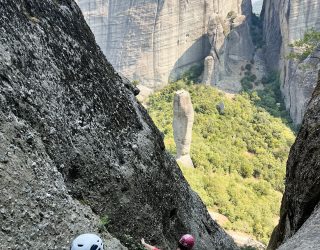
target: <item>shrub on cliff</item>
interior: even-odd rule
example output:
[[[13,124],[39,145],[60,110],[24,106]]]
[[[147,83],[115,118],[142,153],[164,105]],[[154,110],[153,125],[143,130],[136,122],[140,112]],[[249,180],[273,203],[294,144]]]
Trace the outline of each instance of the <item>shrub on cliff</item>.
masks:
[[[296,59],[301,61],[307,58],[311,53],[315,51],[315,50],[320,44],[320,31],[316,31],[313,27],[305,33],[303,38],[298,40],[291,44],[289,45],[293,48],[295,48],[295,51],[290,53],[288,57],[290,59]]]

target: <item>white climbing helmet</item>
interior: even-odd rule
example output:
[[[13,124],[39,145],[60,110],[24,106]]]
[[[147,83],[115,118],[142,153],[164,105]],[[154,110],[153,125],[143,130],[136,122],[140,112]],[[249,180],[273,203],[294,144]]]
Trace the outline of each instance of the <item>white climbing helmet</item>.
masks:
[[[71,246],[70,250],[103,250],[103,243],[102,239],[98,236],[94,234],[89,234],[82,234],[75,238],[72,243]]]

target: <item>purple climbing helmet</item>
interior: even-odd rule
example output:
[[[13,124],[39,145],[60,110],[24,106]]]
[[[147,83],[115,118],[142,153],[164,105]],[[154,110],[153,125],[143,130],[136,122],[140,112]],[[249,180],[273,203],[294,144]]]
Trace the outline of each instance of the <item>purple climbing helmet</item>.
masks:
[[[184,235],[180,238],[179,243],[180,244],[188,249],[192,249],[193,245],[194,247],[195,241],[195,240],[193,236],[189,234],[186,234]]]

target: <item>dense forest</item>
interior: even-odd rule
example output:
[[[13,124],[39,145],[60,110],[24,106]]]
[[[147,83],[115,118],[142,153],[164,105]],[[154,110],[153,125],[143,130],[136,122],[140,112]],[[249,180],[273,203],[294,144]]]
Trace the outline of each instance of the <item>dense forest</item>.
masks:
[[[271,233],[278,220],[278,216],[281,199],[284,188],[285,165],[289,150],[295,138],[292,130],[282,121],[281,117],[277,118],[269,114],[266,110],[267,106],[261,107],[266,104],[263,100],[262,93],[251,92],[234,95],[224,93],[212,87],[196,84],[186,80],[179,80],[151,96],[147,102],[149,113],[158,127],[165,134],[165,144],[168,151],[175,155],[175,146],[172,125],[173,114],[172,107],[175,90],[184,89],[189,91],[191,96],[195,113],[191,151],[191,155],[195,168],[193,169],[181,166],[182,171],[192,187],[200,196],[209,209],[227,216],[229,221],[224,225],[226,229],[233,229],[251,234],[266,244]],[[273,106],[277,106],[276,100],[270,101],[273,92],[268,91],[264,93],[269,100],[270,111],[274,111]]]

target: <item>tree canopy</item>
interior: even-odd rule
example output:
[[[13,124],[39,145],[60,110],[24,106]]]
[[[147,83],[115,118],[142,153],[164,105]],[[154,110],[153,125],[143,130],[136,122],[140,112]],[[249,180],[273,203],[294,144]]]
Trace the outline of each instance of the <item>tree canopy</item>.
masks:
[[[228,217],[229,222],[224,226],[228,229],[233,229],[252,234],[258,239],[266,243],[277,221],[282,194],[284,188],[285,166],[289,150],[294,140],[294,134],[286,124],[279,118],[272,117],[265,109],[255,106],[252,96],[246,93],[235,95],[225,94],[212,87],[201,85],[187,84],[182,80],[168,86],[150,97],[148,103],[148,110],[155,123],[165,136],[165,144],[168,151],[175,155],[175,148],[172,125],[173,113],[173,100],[175,91],[183,88],[190,92],[195,112],[195,119],[191,149],[191,156],[196,169],[192,169],[181,166],[182,171],[193,189],[198,193],[209,209],[220,213]],[[224,104],[224,113],[219,112],[217,107],[220,103]]]

